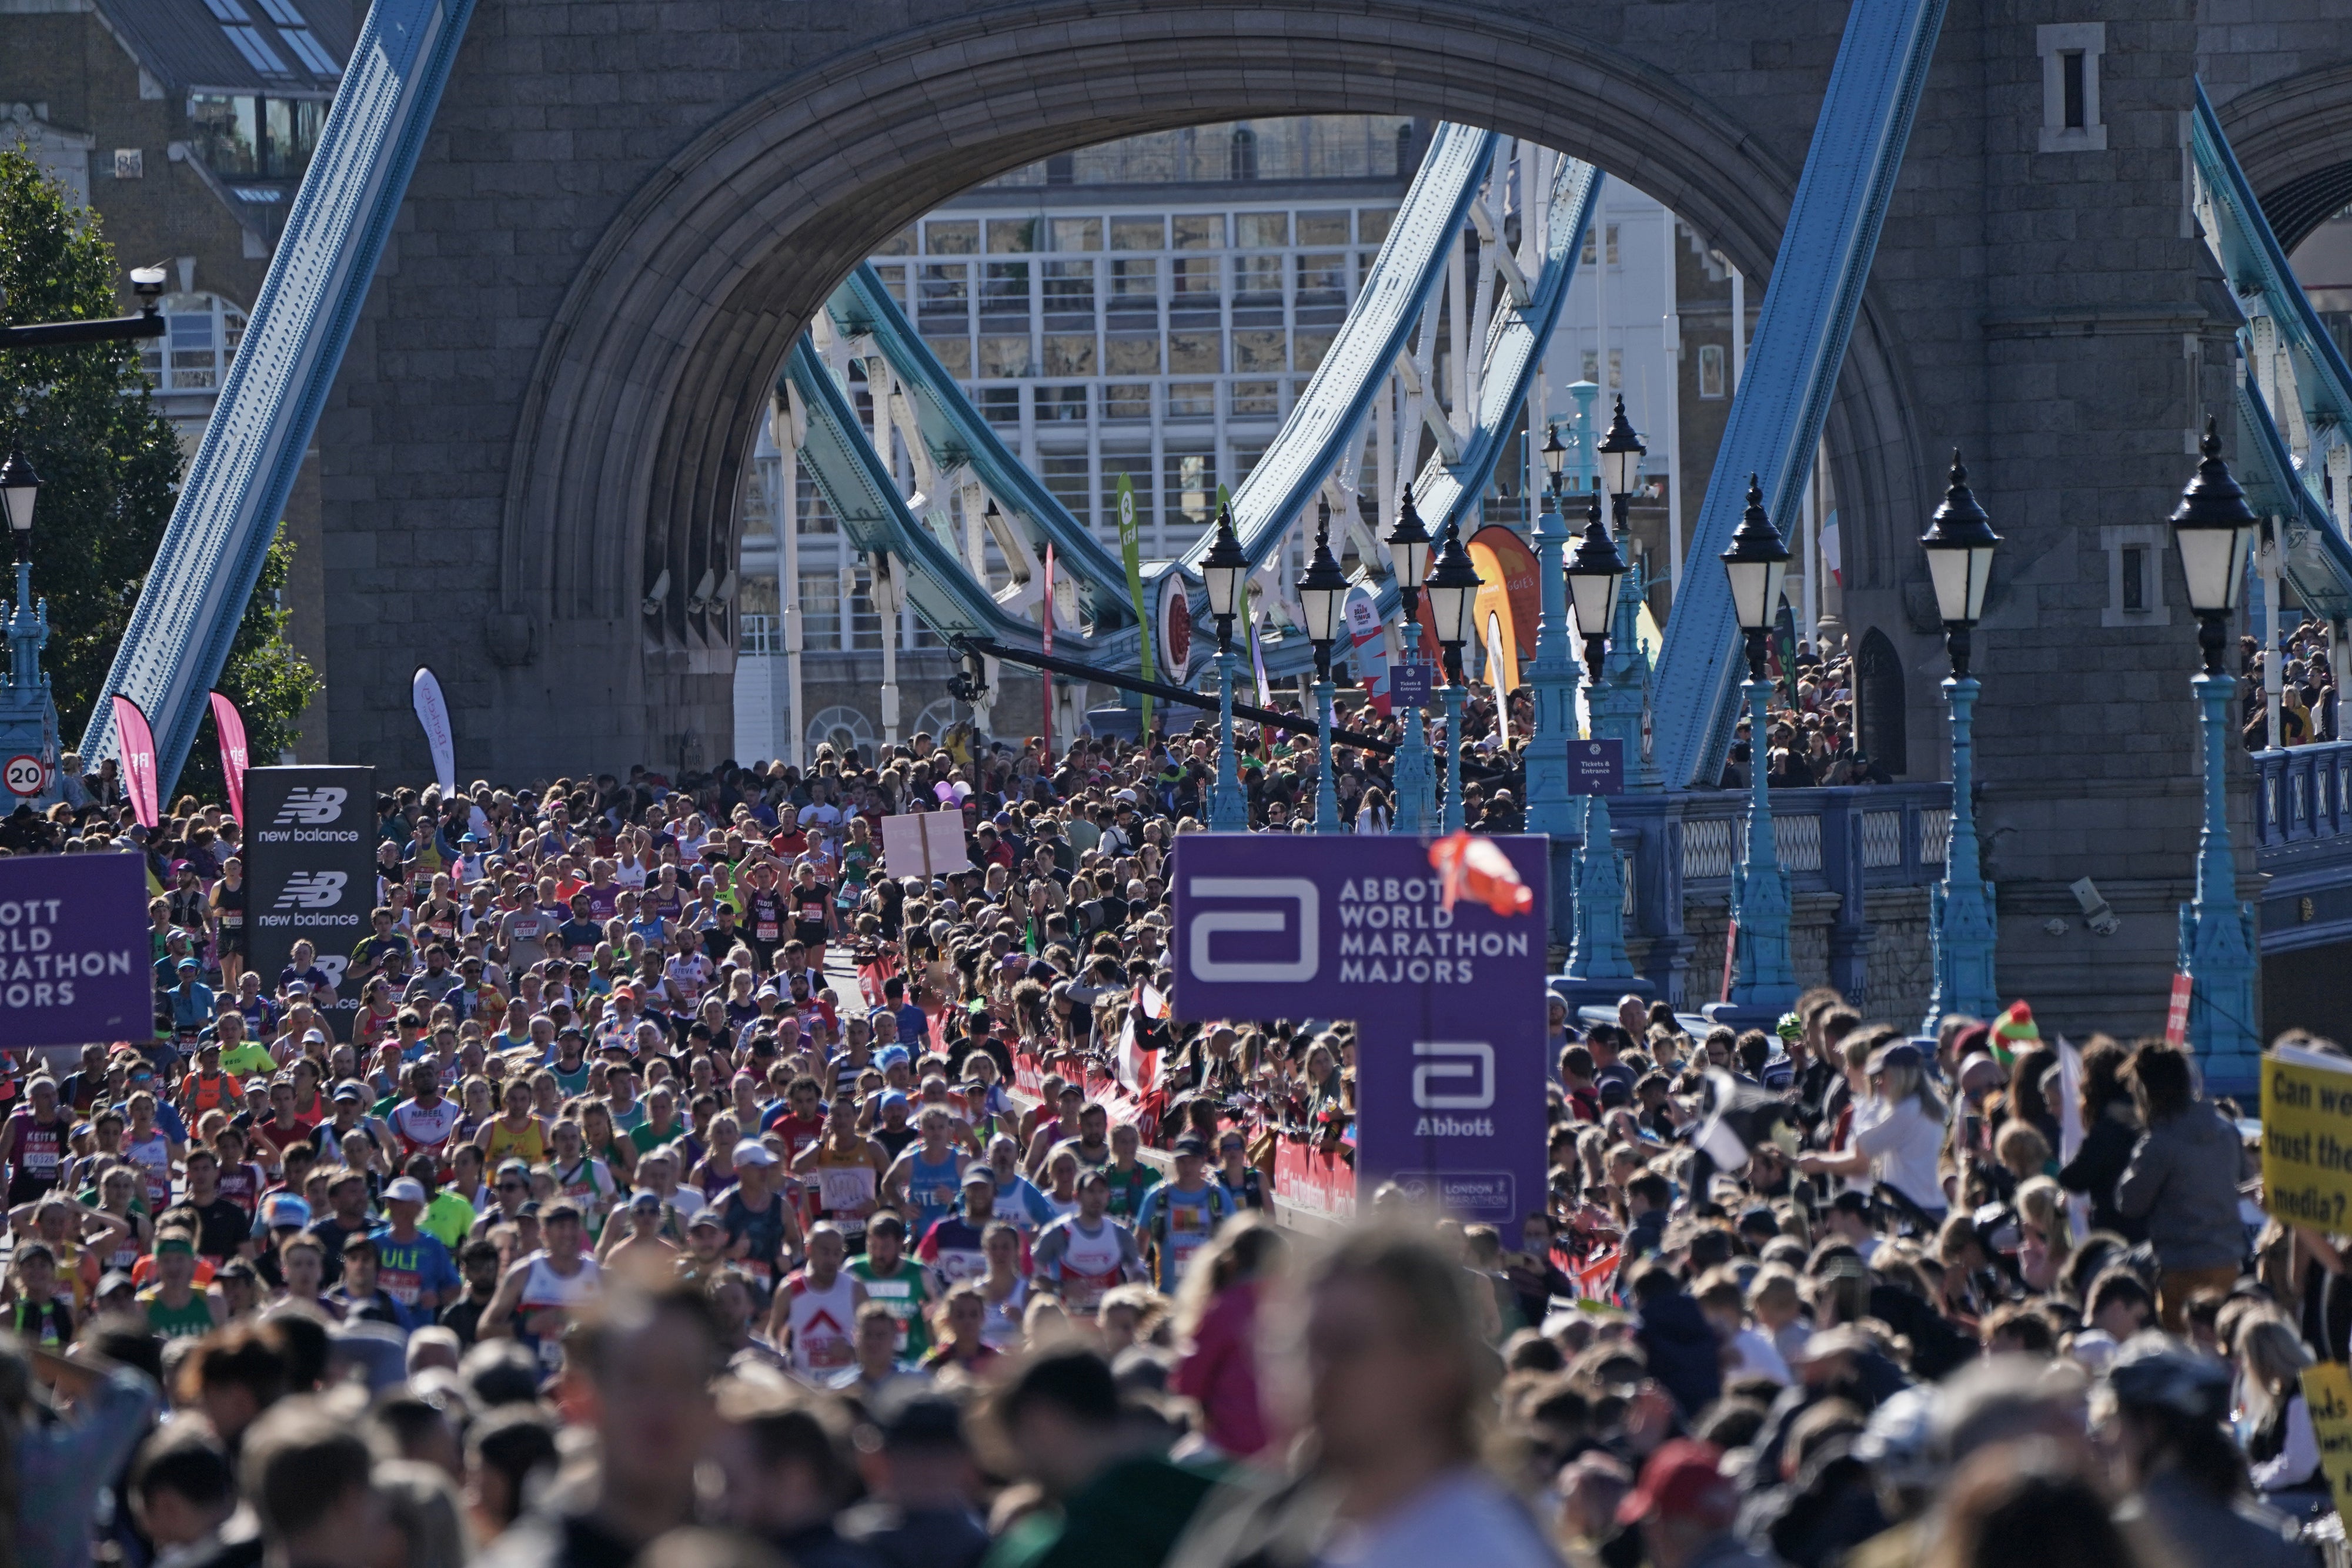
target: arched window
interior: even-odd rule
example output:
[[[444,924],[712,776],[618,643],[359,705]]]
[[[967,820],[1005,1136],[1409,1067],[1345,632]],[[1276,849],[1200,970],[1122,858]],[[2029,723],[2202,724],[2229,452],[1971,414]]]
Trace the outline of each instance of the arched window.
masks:
[[[1234,181],[1255,181],[1258,177],[1258,134],[1247,126],[1235,127],[1232,133],[1229,161],[1229,178]]]
[[[1883,632],[1874,627],[1862,639],[1855,660],[1856,748],[1894,777],[1905,773],[1907,755],[1906,710],[1903,668],[1894,645]]]
[[[167,325],[164,338],[141,340],[142,368],[153,379],[157,391],[164,392],[219,392],[247,326],[247,315],[235,305],[213,294],[199,292],[166,294],[159,305]]]
[[[852,747],[865,747],[869,755],[877,737],[872,722],[860,709],[838,705],[823,710],[814,716],[806,731],[806,754],[813,762],[820,747],[830,745],[837,758],[845,758]]]

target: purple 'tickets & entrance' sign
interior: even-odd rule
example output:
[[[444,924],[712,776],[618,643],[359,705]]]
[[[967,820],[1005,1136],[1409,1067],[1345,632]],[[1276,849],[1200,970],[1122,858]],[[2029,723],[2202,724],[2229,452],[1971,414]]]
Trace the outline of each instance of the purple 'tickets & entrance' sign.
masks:
[[[1570,765],[1569,790],[1571,795],[1616,796],[1623,793],[1624,762],[1622,739],[1612,737],[1571,740],[1567,744]]]
[[[152,1038],[154,1023],[146,880],[141,856],[125,852],[0,858],[0,1047],[17,1049]]]
[[[1467,1220],[1497,1224],[1514,1246],[1519,1218],[1544,1202],[1547,841],[1538,836],[1494,839],[1535,895],[1531,912],[1506,917],[1465,898],[1447,912],[1425,841],[1408,837],[1192,833],[1178,838],[1174,853],[1174,1011],[1179,1019],[1353,1019],[1358,1029],[1357,1171],[1360,1191],[1387,1179]]]

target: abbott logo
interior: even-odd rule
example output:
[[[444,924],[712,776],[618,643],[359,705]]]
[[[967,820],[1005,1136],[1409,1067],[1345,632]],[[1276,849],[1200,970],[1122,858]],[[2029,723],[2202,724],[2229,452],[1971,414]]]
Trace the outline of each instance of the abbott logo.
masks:
[[[1200,912],[1191,915],[1189,956],[1191,974],[1199,980],[1217,983],[1302,983],[1314,979],[1319,968],[1319,891],[1314,881],[1295,877],[1220,877],[1192,879],[1187,887],[1191,899],[1282,900],[1295,905],[1295,917],[1280,910],[1233,910]],[[1296,922],[1297,957],[1275,961],[1217,960],[1212,955],[1212,941],[1218,936],[1242,933],[1281,934]]]
[[[1441,1111],[1471,1111],[1490,1109],[1495,1102],[1494,1074],[1495,1060],[1492,1045],[1483,1042],[1415,1042],[1412,1048],[1416,1061],[1412,1076],[1412,1100],[1416,1108]]]
[[[337,871],[291,873],[273,905],[275,910],[305,909],[322,909],[334,906],[339,901],[348,880],[347,873]]]
[[[340,786],[291,789],[273,820],[273,826],[288,826],[298,822],[316,825],[335,822],[339,818],[349,791]]]

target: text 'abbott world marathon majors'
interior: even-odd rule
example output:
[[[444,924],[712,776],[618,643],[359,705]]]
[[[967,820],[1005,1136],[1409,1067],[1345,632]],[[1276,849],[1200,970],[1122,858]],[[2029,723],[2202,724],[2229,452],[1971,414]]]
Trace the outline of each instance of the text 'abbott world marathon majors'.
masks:
[[[373,768],[363,767],[291,766],[253,768],[246,776],[246,869],[251,965],[270,987],[289,967],[315,968],[335,992],[333,1004],[323,1009],[337,1040],[348,1040],[361,998],[344,978],[353,947],[369,934],[376,888]],[[308,966],[293,965],[296,945],[309,942],[315,955]]]

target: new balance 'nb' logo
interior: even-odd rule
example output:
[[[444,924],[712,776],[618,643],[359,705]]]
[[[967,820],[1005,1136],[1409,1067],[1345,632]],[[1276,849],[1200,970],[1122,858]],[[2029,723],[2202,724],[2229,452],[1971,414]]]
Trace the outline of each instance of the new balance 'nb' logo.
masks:
[[[341,786],[291,789],[277,814],[273,825],[285,826],[299,822],[316,825],[336,821],[349,792]]]
[[[272,906],[278,910],[299,908],[319,909],[331,907],[338,903],[348,880],[347,873],[337,871],[299,872],[291,873]]]

